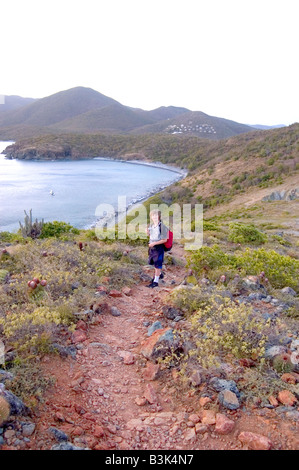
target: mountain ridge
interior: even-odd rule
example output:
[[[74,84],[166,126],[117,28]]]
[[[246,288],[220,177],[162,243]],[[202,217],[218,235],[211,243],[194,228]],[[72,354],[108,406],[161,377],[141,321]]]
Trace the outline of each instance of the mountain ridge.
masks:
[[[53,94],[47,97],[38,99],[21,106],[23,101],[19,101],[20,106],[0,112],[0,138],[17,138],[21,132],[22,137],[40,135],[44,130],[46,134],[66,132],[83,133],[105,132],[118,134],[167,133],[185,133],[215,140],[254,130],[251,126],[208,115],[200,111],[192,111],[186,108],[171,106],[164,106],[148,111],[123,105],[117,101],[90,88],[80,86]]]

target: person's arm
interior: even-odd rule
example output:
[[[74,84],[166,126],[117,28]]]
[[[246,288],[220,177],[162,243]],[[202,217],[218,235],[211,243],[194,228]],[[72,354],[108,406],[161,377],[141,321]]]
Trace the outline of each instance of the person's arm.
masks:
[[[149,242],[149,246],[150,248],[160,244],[163,244],[167,242],[167,239],[163,239],[158,241],[150,243]]]

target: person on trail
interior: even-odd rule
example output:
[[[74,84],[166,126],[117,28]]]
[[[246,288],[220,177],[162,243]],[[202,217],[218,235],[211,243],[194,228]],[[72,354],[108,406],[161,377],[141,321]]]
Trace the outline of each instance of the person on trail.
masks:
[[[148,228],[147,233],[149,237],[148,264],[153,265],[155,269],[155,273],[154,277],[151,282],[147,287],[152,288],[158,287],[160,278],[161,280],[164,276],[162,272],[162,267],[164,259],[164,243],[166,243],[168,238],[168,229],[161,220],[161,211],[157,210],[150,211],[150,217],[152,222]]]

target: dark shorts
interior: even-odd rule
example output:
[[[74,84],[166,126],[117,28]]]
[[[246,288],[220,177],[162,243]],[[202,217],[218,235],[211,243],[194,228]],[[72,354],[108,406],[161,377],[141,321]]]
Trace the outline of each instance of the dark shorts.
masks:
[[[162,245],[156,245],[155,247],[149,248],[149,253],[148,264],[150,265],[154,265],[154,267],[158,269],[162,269],[162,265],[164,260],[164,246]]]

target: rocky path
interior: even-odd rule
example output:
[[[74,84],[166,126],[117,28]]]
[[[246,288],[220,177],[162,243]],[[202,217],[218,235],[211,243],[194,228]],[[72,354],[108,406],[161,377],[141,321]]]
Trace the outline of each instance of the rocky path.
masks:
[[[165,298],[172,288],[182,282],[186,273],[184,267],[170,265],[166,267],[164,282],[156,289],[149,289],[144,282],[120,293],[112,292],[105,294],[104,311],[96,317],[96,321],[89,325],[81,320],[73,337],[77,350],[76,358],[46,357],[41,364],[45,373],[55,377],[55,385],[47,392],[44,403],[40,405],[33,418],[35,428],[24,448],[39,450],[74,448],[78,447],[99,450],[153,450],[266,449],[295,449],[299,447],[296,435],[298,429],[293,421],[279,420],[271,409],[236,410],[219,410],[212,397],[200,397],[191,390],[182,393],[171,370],[165,369],[146,357],[145,351],[152,347],[153,335],[148,337],[148,327],[159,320],[163,329],[174,327],[173,321],[165,318],[161,313]],[[184,327],[185,320],[175,324],[175,328]],[[175,255],[181,257],[182,253],[177,246]],[[15,446],[12,438],[9,445]]]

